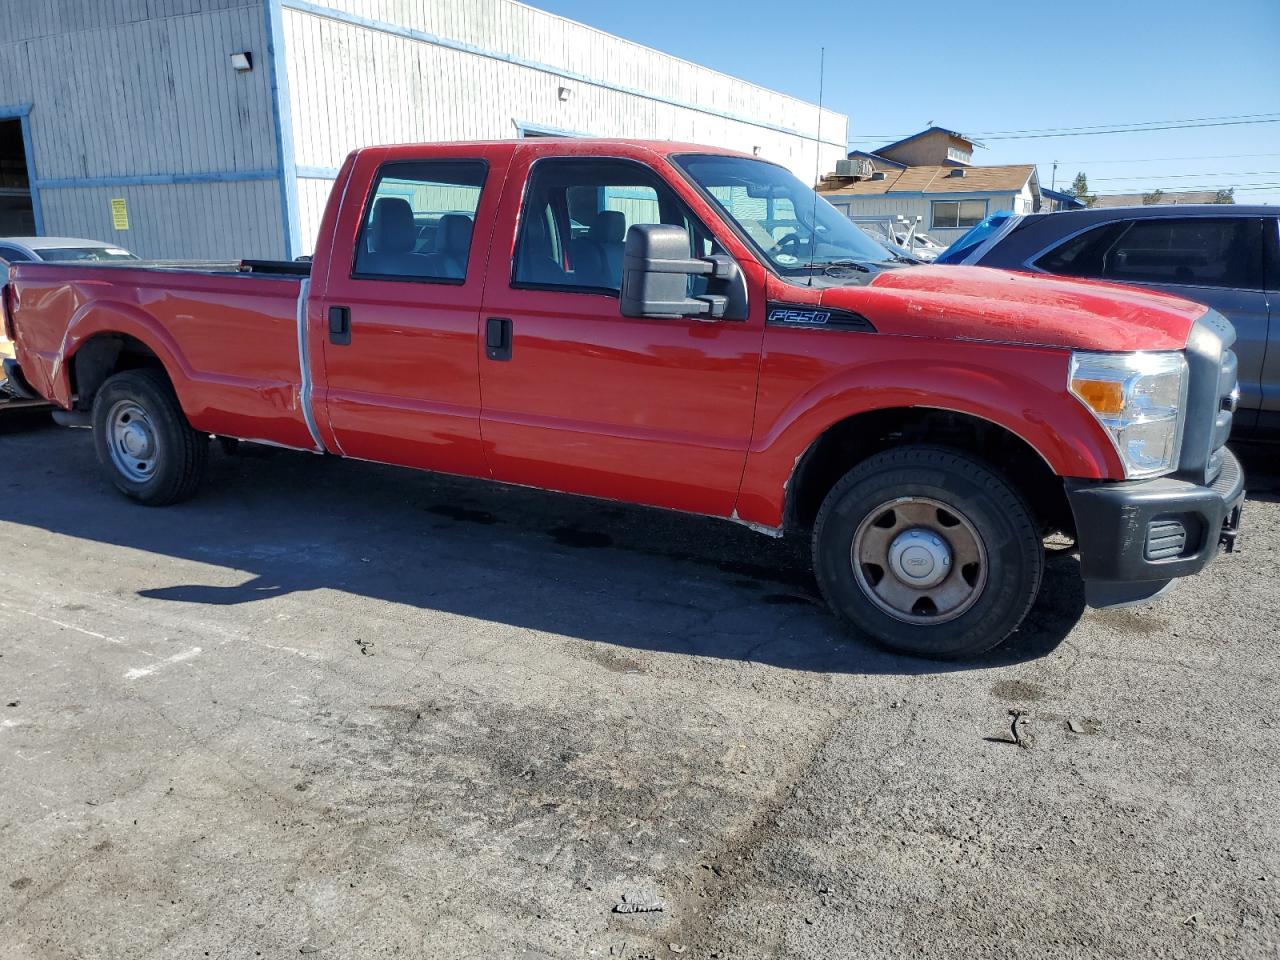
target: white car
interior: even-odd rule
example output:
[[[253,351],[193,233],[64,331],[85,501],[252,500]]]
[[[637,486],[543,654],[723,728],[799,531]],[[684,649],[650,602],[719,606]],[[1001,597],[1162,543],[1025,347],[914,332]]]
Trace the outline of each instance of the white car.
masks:
[[[139,260],[137,256],[125,249],[116,245],[88,239],[61,237],[0,237],[0,260],[6,264],[29,261],[47,262]],[[0,278],[7,277],[7,269],[3,269]]]
[[[0,237],[0,286],[7,282],[10,263],[34,261],[39,262],[103,261],[139,260],[137,256],[124,248],[94,240],[60,237]],[[0,329],[0,358],[12,358],[14,354],[12,345]]]
[[[940,244],[924,233],[915,233],[911,235],[909,250],[911,255],[920,260],[927,262],[931,262],[946,249],[946,245]],[[906,246],[906,235],[898,234],[898,241],[900,245]]]

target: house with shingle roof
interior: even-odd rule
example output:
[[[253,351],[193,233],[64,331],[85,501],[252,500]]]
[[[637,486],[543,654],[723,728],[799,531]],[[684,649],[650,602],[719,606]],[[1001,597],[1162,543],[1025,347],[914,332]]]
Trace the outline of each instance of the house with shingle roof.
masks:
[[[941,244],[950,243],[996,210],[1026,213],[1039,211],[1042,201],[1036,166],[1032,164],[986,166],[934,165],[874,168],[867,177],[828,176],[819,184],[818,192],[845,215],[855,219],[901,216]]]
[[[1103,208],[1150,205],[1201,204],[1212,204],[1218,202],[1218,191],[1213,190],[1205,191],[1162,191],[1150,194],[1136,193],[1104,195],[1098,196],[1092,206],[1096,208]]]

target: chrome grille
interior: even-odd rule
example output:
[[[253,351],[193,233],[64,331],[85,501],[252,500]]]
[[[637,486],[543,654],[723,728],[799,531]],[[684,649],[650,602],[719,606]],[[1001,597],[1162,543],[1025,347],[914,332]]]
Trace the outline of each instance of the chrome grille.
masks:
[[[1234,351],[1227,349],[1223,354],[1220,374],[1218,382],[1218,407],[1216,411],[1211,443],[1211,449],[1206,471],[1206,481],[1211,483],[1221,473],[1224,457],[1224,448],[1230,436],[1235,408],[1238,401],[1238,364]]]
[[[1232,347],[1236,338],[1234,328],[1220,313],[1210,310],[1193,326],[1186,352],[1189,370],[1189,385],[1185,426],[1179,474],[1198,483],[1212,484],[1222,471],[1225,458],[1225,447],[1230,435],[1235,407],[1238,397],[1238,362]]]

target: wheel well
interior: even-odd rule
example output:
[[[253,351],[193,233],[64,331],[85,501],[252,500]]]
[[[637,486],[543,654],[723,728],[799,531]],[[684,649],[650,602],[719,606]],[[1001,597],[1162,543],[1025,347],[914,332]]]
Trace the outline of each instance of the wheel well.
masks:
[[[1002,473],[1027,500],[1044,533],[1073,530],[1073,521],[1062,480],[1026,441],[1001,426],[980,418],[950,411],[922,408],[894,408],[858,414],[831,426],[802,456],[787,488],[786,527],[810,530],[827,493],[847,472],[866,459],[886,449],[905,444],[933,444],[980,457],[990,467]]]
[[[90,411],[95,396],[105,381],[114,374],[126,370],[142,368],[156,369],[168,377],[162,362],[152,349],[140,340],[125,334],[108,333],[96,335],[84,343],[73,356],[70,370],[72,394],[75,398],[76,410]]]

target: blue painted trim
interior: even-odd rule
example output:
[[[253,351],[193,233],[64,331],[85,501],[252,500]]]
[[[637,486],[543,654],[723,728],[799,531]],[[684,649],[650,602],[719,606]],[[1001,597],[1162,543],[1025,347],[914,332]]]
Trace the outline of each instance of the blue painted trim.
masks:
[[[300,217],[297,193],[297,169],[294,149],[288,74],[285,56],[281,0],[264,0],[264,10],[267,50],[270,65],[271,89],[273,107],[272,114],[277,151],[277,162],[284,241],[284,258],[291,260],[300,254]]]
[[[52,178],[37,181],[41,189],[166,185],[246,182],[278,179],[278,170],[254,170],[181,174],[153,174],[68,178]]]
[[[342,11],[304,0],[266,0],[271,4],[420,42],[475,55],[539,71],[583,84],[643,98],[655,102],[679,107],[812,141],[818,138],[792,128],[766,123],[759,120],[683,101],[668,98],[646,91],[621,85],[591,77],[548,64],[522,58],[392,23]],[[827,140],[820,143],[847,151],[847,143]]]
[[[18,119],[23,142],[25,161],[29,183],[29,187],[36,235],[45,235],[43,213],[34,158],[34,147],[30,127],[30,114],[33,108],[31,103],[14,105],[0,107],[0,119]]]
[[[524,138],[530,134],[571,138],[577,138],[592,137],[591,133],[560,128],[544,124],[516,119],[514,123],[519,137]]]
[[[340,168],[315,166],[297,165],[295,168],[296,176],[300,179],[311,179],[336,180],[340,172]]]
[[[927,198],[935,200],[966,199],[982,199],[1020,195],[1021,189],[1011,191],[975,191],[967,193],[947,193],[912,191],[888,191],[884,193],[868,194],[861,193],[853,194],[846,194],[821,192],[818,194],[832,202],[836,201],[860,200],[890,197],[897,199],[910,199]]]

